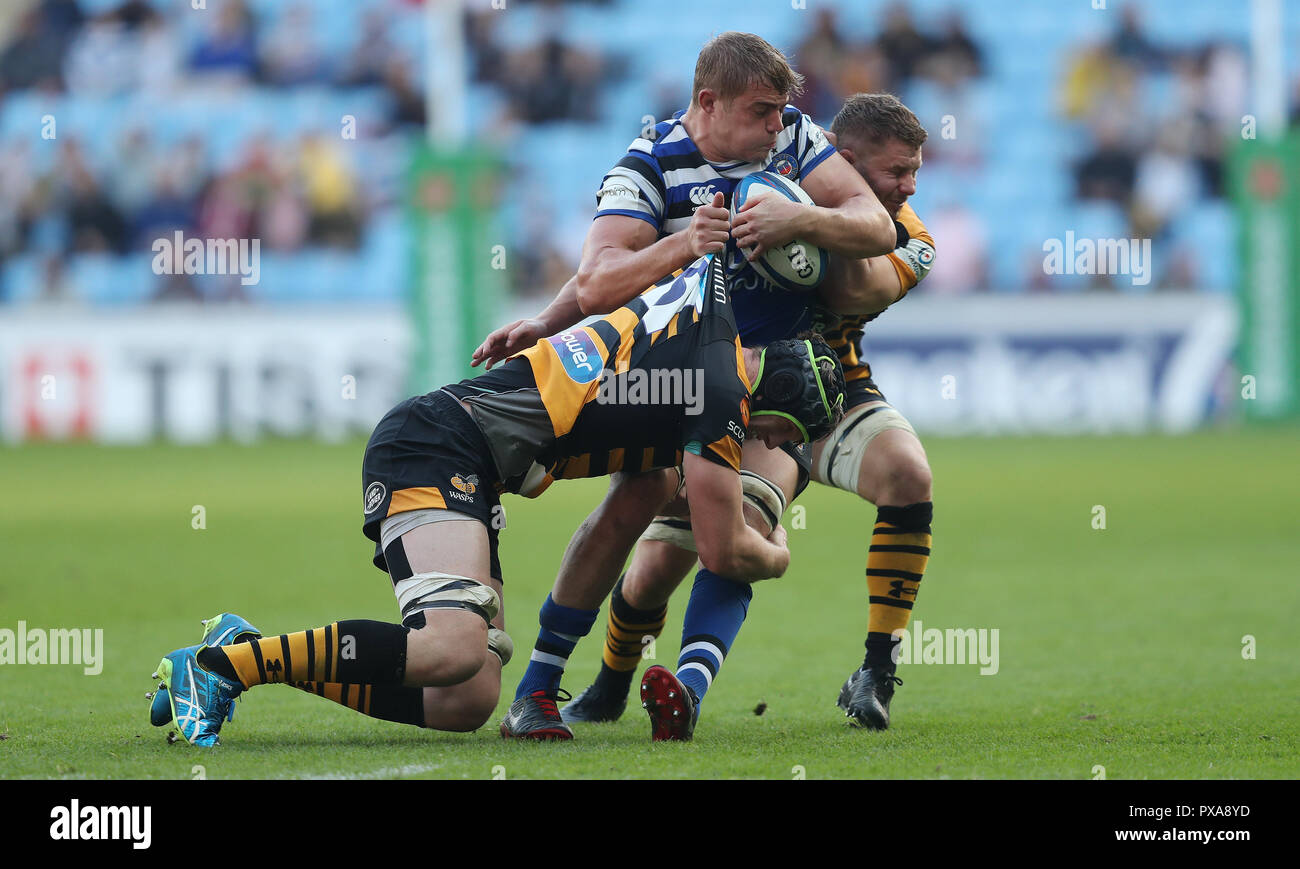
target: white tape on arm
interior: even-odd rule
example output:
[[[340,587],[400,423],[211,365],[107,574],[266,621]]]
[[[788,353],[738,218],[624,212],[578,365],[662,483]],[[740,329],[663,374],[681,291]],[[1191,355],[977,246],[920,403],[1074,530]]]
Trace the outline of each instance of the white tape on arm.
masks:
[[[769,531],[778,525],[787,505],[785,497],[780,487],[758,474],[743,469],[740,471],[743,497],[746,503],[753,505],[763,516],[769,527]]]

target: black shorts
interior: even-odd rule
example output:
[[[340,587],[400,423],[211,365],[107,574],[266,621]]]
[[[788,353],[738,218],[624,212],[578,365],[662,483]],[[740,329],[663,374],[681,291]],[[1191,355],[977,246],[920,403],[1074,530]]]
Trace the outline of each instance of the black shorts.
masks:
[[[487,526],[490,544],[491,577],[502,580],[498,549],[499,528],[505,523],[496,487],[497,475],[489,447],[476,423],[453,397],[440,391],[402,401],[379,422],[367,445],[363,461],[363,534],[377,544],[373,561],[379,569],[389,570],[381,545],[381,524],[386,517],[410,510],[436,508],[452,510],[475,518]]]
[[[812,446],[808,444],[796,443],[786,441],[780,448],[794,459],[798,467],[798,480],[795,492],[795,498],[806,488],[810,480],[812,464]]]
[[[864,378],[846,381],[846,394],[845,409],[846,413],[853,408],[875,401],[887,401],[869,374]]]

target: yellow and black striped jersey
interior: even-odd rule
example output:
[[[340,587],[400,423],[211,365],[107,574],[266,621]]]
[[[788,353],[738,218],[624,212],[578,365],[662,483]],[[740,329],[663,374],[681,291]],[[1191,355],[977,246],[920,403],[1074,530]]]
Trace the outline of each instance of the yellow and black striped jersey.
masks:
[[[489,445],[503,489],[536,496],[550,479],[600,476],[622,470],[634,472],[678,465],[687,450],[739,471],[741,447],[748,422],[750,385],[746,377],[725,268],[710,254],[650,287],[627,305],[602,318],[544,339],[491,371],[445,388],[466,404]]]
[[[887,255],[898,276],[902,289],[900,300],[927,275],[934,262],[935,252],[934,240],[909,204],[904,204],[900,210],[897,219],[908,232],[909,241]],[[878,317],[881,312],[843,317],[836,326],[823,333],[828,345],[837,352],[845,372],[846,383],[870,378],[870,366],[861,358],[860,343],[866,323]]]

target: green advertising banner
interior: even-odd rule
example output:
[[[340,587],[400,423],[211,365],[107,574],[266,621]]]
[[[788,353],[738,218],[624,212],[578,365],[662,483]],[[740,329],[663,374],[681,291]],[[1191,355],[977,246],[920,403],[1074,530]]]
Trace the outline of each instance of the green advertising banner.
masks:
[[[1230,182],[1239,220],[1238,250],[1241,264],[1238,297],[1242,315],[1239,348],[1242,405],[1248,419],[1279,419],[1300,416],[1300,189],[1300,134],[1293,132],[1281,140],[1244,140],[1233,151],[1230,166]]]
[[[496,228],[502,161],[483,149],[436,150],[423,145],[414,158],[407,180],[407,204],[413,251],[410,303],[413,336],[409,388],[412,394],[423,393],[472,374],[470,354],[490,331],[498,326],[504,299],[505,252],[502,233]]]

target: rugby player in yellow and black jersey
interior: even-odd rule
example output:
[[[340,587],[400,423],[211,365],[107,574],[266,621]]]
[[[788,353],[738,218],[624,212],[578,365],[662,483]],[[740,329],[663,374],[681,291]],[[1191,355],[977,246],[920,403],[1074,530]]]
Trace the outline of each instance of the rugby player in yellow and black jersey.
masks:
[[[907,201],[914,194],[926,131],[908,108],[889,94],[856,94],[847,100],[830,127],[839,152],[867,181],[896,222],[897,248],[885,257],[833,262],[822,301],[848,316],[826,331],[844,366],[850,395],[845,418],[828,437],[814,446],[812,479],[858,495],[878,508],[865,562],[869,604],[865,660],[842,686],[837,702],[851,724],[869,729],[887,729],[895,684],[902,684],[895,673],[900,632],[907,627],[931,551],[932,492],[930,466],[918,436],[904,416],[891,406],[875,383],[859,346],[865,324],[903,297],[927,275],[935,259],[935,242]]]
[[[724,268],[710,253],[599,321],[550,336],[488,373],[400,403],[380,421],[367,446],[363,463],[364,533],[376,543],[375,564],[389,572],[401,613],[401,625],[353,618],[315,629],[223,645],[183,648],[164,657],[166,686],[175,702],[177,728],[192,744],[213,745],[237,695],[256,685],[286,682],[374,717],[442,730],[471,731],[484,724],[498,703],[501,668],[514,650],[504,627],[498,533],[504,522],[497,495],[503,491],[539,495],[555,476],[577,477],[681,467],[703,559],[736,575],[757,579],[781,575],[790,558],[780,526],[766,538],[746,525],[742,514],[741,447],[747,435],[772,447],[823,435],[843,417],[844,375],[835,355],[820,338],[782,341],[758,349],[741,347]],[[608,379],[629,379],[639,374],[679,387],[650,401],[643,392],[608,390]]]

